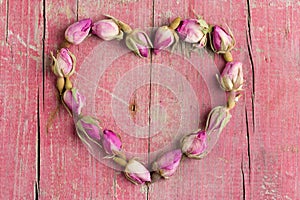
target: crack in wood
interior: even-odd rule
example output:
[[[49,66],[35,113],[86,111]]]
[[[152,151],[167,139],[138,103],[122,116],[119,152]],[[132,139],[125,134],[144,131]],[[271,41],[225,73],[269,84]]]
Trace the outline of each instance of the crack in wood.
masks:
[[[45,106],[44,107],[45,100],[44,102],[45,96],[45,72],[46,68],[45,51],[45,45],[46,29],[46,0],[43,0],[43,28],[42,45],[42,59],[43,67],[42,74],[43,72],[42,77],[42,97],[43,109]]]
[[[241,168],[242,182],[242,184],[243,188],[242,186],[243,192],[243,200],[247,199],[246,198],[246,193],[245,180],[245,176],[243,168],[243,157],[242,155]]]
[[[255,88],[255,72],[253,56],[252,45],[251,24],[251,4],[250,0],[247,0],[247,13],[248,11],[247,18],[247,28],[246,32],[247,46],[250,63],[251,67],[252,77],[252,93],[251,97],[252,115],[252,125],[253,133],[255,130],[255,112],[254,108]],[[247,148],[248,164],[248,168],[249,172],[248,177],[249,175],[249,187],[251,187],[251,166],[252,168],[251,161],[251,156],[250,135],[250,131],[248,115],[247,107],[245,106],[246,127]],[[242,170],[243,182],[243,199],[246,199],[246,193],[245,188],[246,190],[245,179],[245,175],[243,169],[243,161],[241,166]]]
[[[40,121],[40,107],[39,109],[40,102],[39,97],[40,99],[39,90],[38,88],[37,97],[37,128],[36,145],[36,173],[35,190],[35,200],[38,200],[39,198],[39,192],[40,172],[40,134],[41,130]]]
[[[251,48],[252,47],[252,43],[251,30],[251,13],[250,8],[251,10],[250,4],[250,0],[247,0],[247,13],[248,11],[247,18],[247,22],[248,28],[247,26],[249,38],[250,44]]]
[[[34,195],[34,199],[37,200],[40,198],[38,197],[39,191],[39,185],[37,181],[35,181],[34,190],[35,194]]]
[[[8,32],[9,25],[8,27],[9,21],[9,0],[7,0],[6,3],[6,27],[5,38],[5,42],[8,43],[8,38],[9,30]]]
[[[247,145],[247,152],[248,160],[249,166],[248,164],[249,170],[249,176],[250,177],[251,170],[251,153],[250,140],[249,127],[248,116],[247,112],[247,108],[245,106],[246,125],[246,127],[247,133],[246,131]],[[248,179],[251,180],[249,179],[251,178]]]
[[[36,153],[36,172],[35,191],[35,200],[39,200],[40,184],[40,161],[41,157],[40,152],[40,143],[41,127],[41,123],[40,114],[41,116],[40,109],[40,91],[38,87],[37,96],[37,124]],[[45,71],[46,67],[45,56],[45,47],[46,27],[46,0],[43,0],[43,4],[42,2],[43,8],[43,27],[42,46],[42,101],[43,107],[44,109],[45,85]]]
[[[79,0],[76,0],[76,20],[78,21],[79,17],[79,13],[78,15],[79,11]]]
[[[252,116],[253,122],[252,120],[253,130],[254,132],[255,128],[255,122],[254,118],[255,114],[254,106],[255,90],[255,73],[253,57],[252,44],[251,27],[251,11],[250,0],[247,0],[247,9],[248,13],[247,18],[247,25],[248,23],[246,35],[247,43],[248,53],[250,61],[252,73],[252,95],[251,99],[252,103]]]

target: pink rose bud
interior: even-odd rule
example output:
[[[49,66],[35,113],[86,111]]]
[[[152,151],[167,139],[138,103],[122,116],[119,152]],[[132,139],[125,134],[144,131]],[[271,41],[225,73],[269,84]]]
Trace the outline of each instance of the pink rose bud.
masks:
[[[208,116],[205,129],[207,134],[208,135],[209,135],[213,132],[217,132],[217,134],[219,134],[227,124],[229,121],[231,117],[231,115],[226,107],[223,106],[219,106],[212,109]]]
[[[91,142],[91,140],[95,141],[96,140],[100,145],[101,131],[102,129],[100,128],[98,124],[98,120],[90,116],[82,116],[77,122],[75,126],[76,126],[77,133],[81,140],[86,143],[86,144]]]
[[[242,90],[243,82],[243,81],[242,62],[228,62],[227,63],[220,77],[218,77],[218,80],[222,88],[226,91],[238,91]]]
[[[184,137],[181,142],[181,149],[182,151],[187,157],[192,158],[200,159],[206,155],[205,151],[207,147],[206,140],[206,132],[203,130],[201,130],[196,133],[193,133]]]
[[[93,24],[92,29],[92,33],[102,39],[107,41],[115,39],[119,39],[117,40],[123,39],[123,33],[120,29],[119,27],[114,20],[110,19],[103,19],[105,20],[101,20]]]
[[[182,156],[182,152],[181,149],[175,149],[177,150],[173,150],[163,155],[157,160],[153,163],[152,168],[153,170],[159,174],[164,178],[168,178],[173,175],[178,167]]]
[[[212,31],[210,34],[210,41],[212,50],[217,53],[224,53],[228,52],[233,48],[235,44],[235,40],[230,30],[228,34],[222,27],[215,25],[217,26],[214,26]]]
[[[209,31],[209,26],[203,19],[199,18],[200,19],[188,19],[181,21],[181,22],[177,29],[176,29],[178,33],[180,38],[185,42],[195,44],[195,46],[199,47],[203,47],[205,46],[207,42],[207,38],[206,36]]]
[[[132,159],[127,163],[127,164],[124,171],[125,177],[130,181],[135,184],[142,184],[146,182],[151,182],[151,178],[150,173],[145,166],[136,160]]]
[[[92,20],[90,19],[83,19],[79,21],[72,24],[66,29],[65,34],[65,39],[70,43],[76,45],[81,43],[89,34],[92,24]]]
[[[172,45],[176,44],[178,40],[178,37],[175,31],[171,29],[167,26],[161,26],[163,27],[159,27],[156,32],[154,42],[154,53],[157,54],[162,50],[167,48]]]
[[[149,53],[150,48],[152,48],[153,47],[151,41],[146,33],[140,30],[137,29],[129,33],[128,34],[125,41],[128,48],[136,54],[141,57],[147,57]]]
[[[122,143],[119,135],[110,130],[105,129],[103,132],[102,145],[106,153],[110,155],[117,155],[119,151],[120,152],[122,147]]]
[[[52,70],[54,74],[58,77],[67,77],[71,76],[74,72],[76,63],[76,58],[69,50],[65,48],[61,48],[57,53],[56,59],[53,55],[51,51],[51,56],[53,61],[52,66]]]
[[[78,116],[81,114],[81,110],[85,104],[85,97],[78,92],[78,89],[74,88],[65,91],[63,95],[63,100],[69,111],[73,113],[73,115]]]

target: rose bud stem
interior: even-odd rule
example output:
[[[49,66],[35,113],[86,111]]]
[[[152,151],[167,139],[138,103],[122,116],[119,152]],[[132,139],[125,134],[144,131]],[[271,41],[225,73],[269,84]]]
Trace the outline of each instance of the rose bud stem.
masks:
[[[126,159],[124,159],[116,156],[112,158],[114,162],[123,167],[126,167],[127,163]]]
[[[63,91],[65,85],[65,81],[63,77],[58,77],[57,80],[57,85],[56,86],[58,90],[60,95],[62,95],[62,91]]]
[[[232,62],[233,60],[233,58],[231,52],[227,51],[224,55],[223,53],[223,57],[226,62]]]
[[[154,173],[151,173],[151,182],[153,183],[158,181],[163,177],[161,175],[156,172],[152,172]]]
[[[182,18],[178,17],[174,19],[169,26],[170,29],[175,30],[179,25],[181,21],[181,19]]]
[[[131,27],[127,24],[119,20],[112,16],[108,15],[103,15],[106,16],[108,18],[109,18],[115,21],[115,23],[117,23],[121,29],[121,30],[127,34],[132,32],[132,31]]]
[[[124,160],[127,160],[126,156],[123,151],[119,151],[115,152],[116,154],[115,155],[120,158]]]
[[[71,46],[71,42],[70,44],[67,40],[65,40],[60,44],[59,49],[65,48],[69,48]]]
[[[72,84],[70,80],[69,76],[67,76],[65,82],[65,89],[68,90],[72,89]]]
[[[132,32],[132,31],[131,27],[127,24],[121,21],[118,21],[118,25],[120,26],[121,30],[122,30],[127,34]]]
[[[230,92],[227,103],[227,109],[230,110],[234,108],[236,103],[241,96],[241,94],[237,94],[237,93],[233,91],[231,92]]]
[[[230,93],[227,103],[227,109],[230,110],[234,108],[236,103],[232,95]]]

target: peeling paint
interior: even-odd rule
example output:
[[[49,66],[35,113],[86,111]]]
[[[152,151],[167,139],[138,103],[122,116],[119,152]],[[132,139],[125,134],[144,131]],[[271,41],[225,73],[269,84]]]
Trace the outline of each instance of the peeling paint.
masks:
[[[25,42],[19,34],[15,34],[10,30],[8,30],[8,35],[10,36],[11,35],[15,36],[20,43],[25,47],[27,47],[35,51],[38,51],[36,46],[32,45],[29,44],[29,45]]]

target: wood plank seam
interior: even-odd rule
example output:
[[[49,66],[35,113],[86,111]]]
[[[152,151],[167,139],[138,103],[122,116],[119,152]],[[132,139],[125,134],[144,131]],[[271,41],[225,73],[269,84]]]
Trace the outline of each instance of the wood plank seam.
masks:
[[[252,92],[251,99],[251,103],[252,109],[251,107],[252,117],[252,132],[254,135],[255,131],[255,73],[254,62],[252,44],[252,32],[251,27],[252,23],[251,8],[251,1],[247,0],[247,32],[246,37],[248,54],[251,67],[252,77],[252,89],[251,94]],[[246,125],[247,142],[248,156],[248,168],[249,172],[248,177],[249,178],[248,182],[248,186],[250,187],[248,191],[249,196],[248,199],[251,199],[253,194],[252,193],[252,170],[251,160],[250,131],[248,113],[247,108],[245,105]]]
[[[40,152],[41,146],[41,110],[40,106],[42,106],[42,109],[44,109],[45,101],[45,87],[46,65],[45,47],[46,33],[46,0],[43,0],[42,5],[42,17],[43,23],[42,44],[42,93],[41,91],[42,97],[41,96],[42,104],[40,104],[40,90],[38,86],[37,103],[37,130],[36,153],[36,175],[35,192],[34,197],[35,195],[35,200],[38,200],[40,195],[40,188],[41,168],[41,150]]]
[[[247,0],[247,22],[246,37],[248,54],[250,62],[252,75],[252,89],[251,93],[252,93],[251,97],[252,113],[252,130],[254,134],[255,128],[255,115],[254,106],[255,86],[255,81],[254,64],[252,46],[251,22],[251,4],[250,0]],[[251,199],[251,179],[251,166],[252,168],[251,161],[251,155],[250,136],[250,132],[249,121],[247,107],[245,104],[246,129],[247,146],[248,164],[248,186],[250,187],[248,191],[249,195],[248,199]],[[246,196],[244,196],[245,200]],[[246,188],[243,189],[246,190]]]
[[[253,126],[253,132],[255,128],[254,111],[254,106],[255,88],[255,77],[254,64],[253,55],[252,44],[251,27],[251,11],[250,0],[247,0],[247,9],[248,13],[247,18],[247,32],[246,36],[248,52],[249,57],[251,66],[252,74],[252,94],[251,98],[252,102],[252,116],[253,122],[252,120]]]

